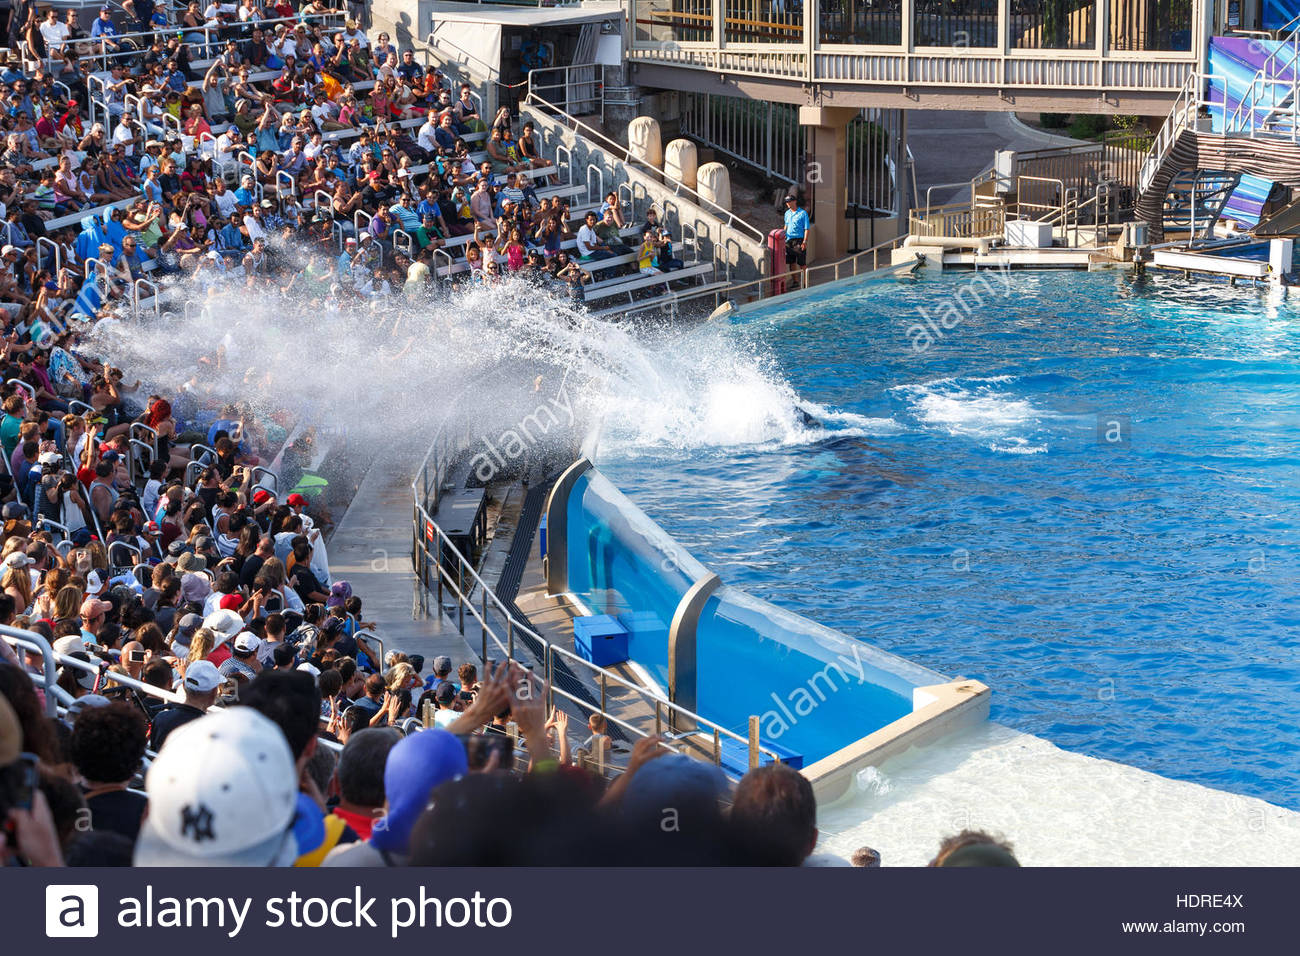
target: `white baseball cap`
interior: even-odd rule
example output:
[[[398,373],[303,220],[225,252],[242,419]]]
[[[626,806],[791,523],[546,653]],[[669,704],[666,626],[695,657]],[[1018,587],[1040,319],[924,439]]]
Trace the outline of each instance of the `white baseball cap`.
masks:
[[[58,639],[54,643],[52,648],[55,653],[61,655],[67,655],[79,651],[86,651],[86,645],[82,636],[78,635],[70,635]]]
[[[203,626],[215,631],[217,636],[214,648],[229,640],[244,630],[244,619],[236,612],[227,608],[210,613],[203,621]]]
[[[145,777],[150,809],[135,846],[134,866],[290,866],[299,851],[291,829],[297,805],[298,780],[292,753],[280,729],[266,717],[249,707],[233,707],[208,714],[173,730]]]
[[[214,664],[206,660],[199,660],[188,665],[182,682],[183,688],[199,693],[206,693],[216,689],[222,684],[222,678],[218,669]]]
[[[236,636],[233,641],[233,649],[241,653],[252,653],[257,651],[260,647],[261,643],[259,638],[251,632],[247,631],[243,631]]]

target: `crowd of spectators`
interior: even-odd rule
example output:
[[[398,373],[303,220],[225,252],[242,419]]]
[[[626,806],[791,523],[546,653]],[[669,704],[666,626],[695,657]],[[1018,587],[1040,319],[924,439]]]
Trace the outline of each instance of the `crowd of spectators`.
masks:
[[[208,5],[175,12],[146,0],[127,0],[137,22],[118,22],[106,6],[87,32],[70,9],[65,17],[31,2],[15,4],[10,23],[10,53],[0,88],[0,214],[5,230],[0,303],[28,325],[62,325],[72,314],[92,320],[130,295],[134,279],[179,276],[205,284],[238,282],[345,300],[422,292],[436,275],[435,256],[455,282],[491,282],[511,272],[526,275],[580,299],[600,262],[601,279],[632,273],[659,274],[682,268],[669,231],[654,217],[632,224],[614,195],[576,223],[567,192],[538,195],[558,180],[531,122],[520,125],[507,106],[484,118],[475,91],[421,65],[409,50],[399,52],[384,31],[372,35],[321,0]],[[155,32],[130,37],[140,26]]]
[[[0,664],[0,811],[10,823],[0,845],[5,864],[178,866],[671,865],[880,866],[880,854],[863,847],[848,860],[818,852],[817,806],[811,785],[799,772],[779,763],[753,769],[732,786],[717,765],[675,752],[653,736],[636,740],[623,771],[611,781],[571,751],[565,711],[547,708],[547,689],[516,663],[490,664],[483,675],[461,668],[460,682],[433,675],[421,682],[418,661],[403,660],[363,680],[353,658],[310,657],[324,668],[302,662],[291,638],[271,642],[276,649],[230,705],[215,707],[229,682],[208,659],[145,655],[144,671],[177,676],[185,700],[159,709],[138,695],[84,695],[62,721],[43,717],[39,691],[17,663]],[[1019,866],[1009,845],[980,831],[965,831],[943,840],[931,866]],[[416,693],[447,720],[403,723],[408,700]],[[114,674],[120,663],[102,675],[110,691]]]

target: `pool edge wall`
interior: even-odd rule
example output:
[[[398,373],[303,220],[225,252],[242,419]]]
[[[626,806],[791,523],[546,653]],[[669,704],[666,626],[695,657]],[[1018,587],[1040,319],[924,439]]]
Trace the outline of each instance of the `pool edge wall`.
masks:
[[[561,501],[548,501],[548,508],[565,513],[565,591],[599,613],[624,610],[661,618],[665,636],[673,605],[691,582],[712,574],[584,459]],[[915,745],[925,744],[962,725],[987,718],[989,689],[976,681],[960,679],[951,682],[939,673],[747,594],[745,598],[769,608],[773,618],[795,618],[805,622],[819,647],[802,647],[816,658],[828,663],[837,643],[859,647],[866,659],[857,662],[884,680],[874,686],[906,699],[906,710],[896,709],[879,722],[865,721],[870,729],[863,737],[830,741],[830,747],[795,747],[808,758],[804,771],[824,799],[832,799],[848,790],[855,772]],[[617,608],[582,595],[585,586],[597,583],[583,568],[590,536],[583,501],[589,488],[603,500],[605,519],[603,533],[603,544],[641,557],[636,591],[647,585],[646,574],[653,566],[649,559],[672,555],[671,573],[653,575],[661,579],[649,585],[647,607],[620,600]],[[667,670],[661,649],[648,656],[634,633],[630,642],[631,660],[648,668],[653,679],[661,680]],[[744,715],[716,713],[712,717],[727,725],[743,725]],[[792,746],[795,741],[772,738],[773,743]],[[694,708],[708,718],[711,707]],[[781,677],[773,672],[773,686],[781,685]],[[599,583],[608,586],[614,582],[607,577]],[[724,586],[719,593],[736,591]]]
[[[929,744],[951,733],[986,721],[989,715],[991,692],[987,686],[976,680],[955,680],[947,683],[917,689],[918,698],[931,698],[911,713],[825,757],[804,767],[801,772],[812,784],[818,802],[828,802],[838,799],[850,790],[859,771],[874,766],[911,748]]]

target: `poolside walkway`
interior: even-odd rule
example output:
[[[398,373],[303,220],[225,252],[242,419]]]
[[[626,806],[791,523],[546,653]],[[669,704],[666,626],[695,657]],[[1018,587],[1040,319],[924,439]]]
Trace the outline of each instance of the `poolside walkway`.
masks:
[[[426,663],[424,674],[428,675],[433,656],[449,655],[455,664],[479,658],[450,616],[439,614],[431,598],[428,617],[420,617],[415,575],[411,563],[411,479],[414,467],[401,461],[375,461],[328,542],[332,580],[347,580],[363,602],[363,619],[374,621],[386,648],[424,655]]]

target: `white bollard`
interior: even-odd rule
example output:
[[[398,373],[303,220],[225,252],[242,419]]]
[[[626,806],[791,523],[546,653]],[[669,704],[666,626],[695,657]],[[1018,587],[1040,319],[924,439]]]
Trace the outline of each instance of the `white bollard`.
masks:
[[[693,189],[697,188],[698,159],[697,146],[688,139],[676,139],[669,142],[665,148],[665,154],[663,170],[666,175]]]
[[[1290,238],[1272,238],[1269,247],[1270,280],[1274,282],[1281,282],[1283,276],[1289,274],[1293,271],[1292,262],[1294,240]]]
[[[657,169],[663,169],[663,149],[661,128],[657,120],[652,117],[639,116],[633,119],[628,127],[629,152],[633,157]]]
[[[728,168],[721,163],[713,162],[700,166],[697,174],[698,184],[696,188],[699,195],[702,199],[713,204],[724,211],[731,212],[732,202]]]

